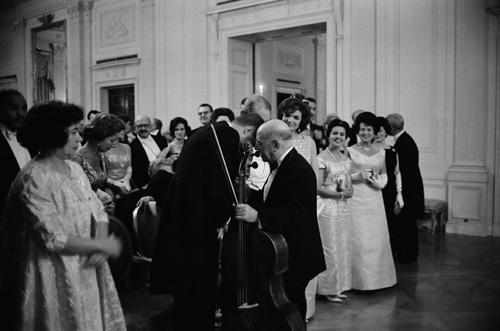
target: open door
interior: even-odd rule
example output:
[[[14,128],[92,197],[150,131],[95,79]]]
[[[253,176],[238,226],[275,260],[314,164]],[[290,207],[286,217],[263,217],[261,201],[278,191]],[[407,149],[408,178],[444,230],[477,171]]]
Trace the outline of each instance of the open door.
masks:
[[[237,117],[240,113],[240,103],[242,99],[253,94],[253,44],[246,42],[237,40],[230,38],[228,47],[229,55],[229,75],[228,80],[230,88],[229,89],[229,106]]]

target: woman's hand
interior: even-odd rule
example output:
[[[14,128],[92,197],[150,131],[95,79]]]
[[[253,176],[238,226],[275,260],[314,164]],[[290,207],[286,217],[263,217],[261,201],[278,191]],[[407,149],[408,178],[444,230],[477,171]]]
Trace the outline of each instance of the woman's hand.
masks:
[[[107,260],[108,256],[102,253],[94,253],[83,257],[84,262],[83,265],[84,268],[94,268],[102,266]]]
[[[122,248],[122,244],[121,240],[115,237],[113,233],[108,238],[101,240],[102,242],[101,252],[107,255],[112,258],[117,258],[121,253]]]
[[[124,179],[120,179],[122,180],[113,181],[113,185],[119,188],[121,192],[122,193],[126,193],[131,190],[131,186],[130,186],[129,182]]]

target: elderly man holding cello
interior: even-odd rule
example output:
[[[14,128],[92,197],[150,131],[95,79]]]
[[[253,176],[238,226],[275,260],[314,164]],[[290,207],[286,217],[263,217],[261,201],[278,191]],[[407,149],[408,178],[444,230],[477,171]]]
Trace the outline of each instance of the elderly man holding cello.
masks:
[[[262,190],[252,192],[247,203],[239,203],[235,208],[235,219],[242,222],[232,222],[229,232],[225,239],[222,258],[223,283],[225,294],[225,304],[223,312],[223,330],[305,330],[306,301],[304,292],[309,281],[326,268],[316,214],[316,177],[310,165],[292,146],[290,129],[283,121],[271,120],[261,125],[257,132],[256,147],[265,161],[270,163],[272,171]],[[248,232],[246,236],[248,252],[246,266],[237,267],[237,271],[229,270],[232,266],[233,249],[226,247],[231,244],[230,234],[236,232],[235,228],[247,228]],[[288,266],[280,265],[283,254],[289,255],[283,259]],[[278,261],[274,265],[269,259],[274,256]],[[260,270],[270,265],[271,271]],[[265,252],[263,247],[268,247],[270,252]]]

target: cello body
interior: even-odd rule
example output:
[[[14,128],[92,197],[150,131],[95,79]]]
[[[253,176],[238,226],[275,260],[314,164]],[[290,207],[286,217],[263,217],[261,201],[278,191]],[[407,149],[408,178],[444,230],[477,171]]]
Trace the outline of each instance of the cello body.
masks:
[[[222,254],[222,276],[224,287],[224,296],[225,308],[223,314],[223,330],[230,331],[244,330],[273,331],[283,330],[298,331],[306,330],[305,324],[295,304],[291,303],[284,290],[283,275],[288,269],[288,247],[285,239],[282,235],[266,233],[257,229],[246,229],[247,269],[246,277],[247,305],[242,307],[242,302],[239,293],[238,283],[242,283],[238,271],[238,250],[239,240],[237,231],[230,232],[225,236]],[[237,226],[247,226],[241,223]]]

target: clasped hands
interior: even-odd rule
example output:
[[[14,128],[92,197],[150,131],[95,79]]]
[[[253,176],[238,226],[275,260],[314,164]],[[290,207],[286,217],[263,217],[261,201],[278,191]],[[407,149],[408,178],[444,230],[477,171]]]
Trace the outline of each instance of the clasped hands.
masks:
[[[109,258],[117,258],[121,254],[123,243],[122,245],[122,241],[113,234],[112,234],[107,238],[101,239],[97,239],[100,243],[100,251],[90,254],[82,256],[84,268],[94,268],[102,266]]]

